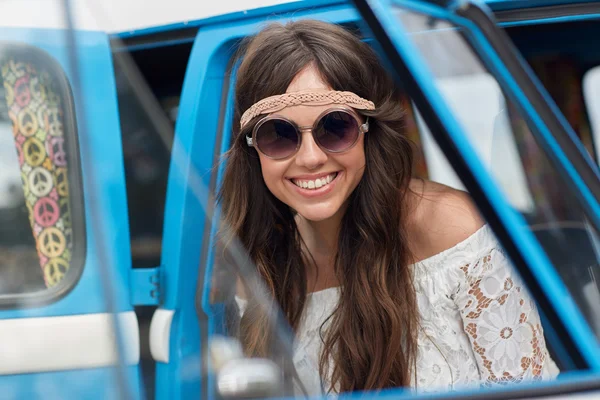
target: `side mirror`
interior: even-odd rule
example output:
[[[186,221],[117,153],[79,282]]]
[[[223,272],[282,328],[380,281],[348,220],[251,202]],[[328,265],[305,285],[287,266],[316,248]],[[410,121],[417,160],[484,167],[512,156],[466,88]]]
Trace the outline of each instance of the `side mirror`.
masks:
[[[219,336],[211,339],[209,344],[210,366],[215,374],[217,391],[223,399],[246,399],[271,397],[282,393],[283,385],[283,375],[278,365],[269,359],[261,358],[248,358],[244,356],[241,344],[235,339],[227,337]]]

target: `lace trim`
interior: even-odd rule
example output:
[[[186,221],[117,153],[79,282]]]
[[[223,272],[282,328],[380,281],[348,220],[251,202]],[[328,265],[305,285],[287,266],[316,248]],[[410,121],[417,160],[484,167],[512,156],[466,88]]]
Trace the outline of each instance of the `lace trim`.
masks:
[[[415,272],[414,277],[422,330],[418,337],[417,378],[412,387],[421,393],[499,385],[530,380],[545,380],[555,378],[559,371],[547,350],[539,315],[536,306],[488,226],[485,225],[468,238],[449,249],[414,264]],[[318,376],[318,360],[322,345],[319,335],[321,324],[337,305],[339,288],[330,288],[309,295],[302,323],[298,332],[295,360],[296,367],[312,395],[322,394],[321,382],[329,391],[330,380]]]
[[[469,338],[477,358],[484,384],[489,385],[521,381],[525,379],[539,380],[544,376],[552,375],[556,367],[548,354],[539,315],[534,302],[530,297],[501,249],[493,247],[485,256],[459,268],[463,275],[462,283],[456,296],[456,301],[463,319],[464,329]]]

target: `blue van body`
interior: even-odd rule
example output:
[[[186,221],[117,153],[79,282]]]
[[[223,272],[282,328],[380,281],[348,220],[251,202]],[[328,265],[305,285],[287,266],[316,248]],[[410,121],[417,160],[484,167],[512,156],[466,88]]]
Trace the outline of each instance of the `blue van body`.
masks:
[[[222,332],[222,309],[211,303],[209,296],[215,256],[213,251],[219,216],[209,211],[224,170],[219,160],[231,141],[235,69],[230,73],[231,61],[239,41],[257,31],[265,23],[311,18],[364,29],[372,29],[352,2],[337,0],[309,0],[108,35],[103,32],[52,29],[0,28],[1,42],[37,48],[41,55],[55,60],[69,83],[73,118],[70,193],[82,201],[79,212],[72,205],[71,216],[80,218],[82,236],[73,238],[72,282],[58,290],[48,289],[28,298],[8,296],[5,303],[0,295],[0,324],[4,321],[8,337],[32,362],[9,361],[0,372],[0,389],[11,398],[37,398],[48,394],[63,398],[145,398],[148,391],[155,399],[218,398],[213,377],[202,369],[209,337]],[[571,183],[569,187],[593,217],[590,223],[600,225],[600,204],[579,170],[546,127],[546,123],[479,28],[465,17],[457,16],[453,5],[444,8],[434,2],[381,0],[368,2],[393,47],[377,47],[383,58],[394,52],[403,59],[426,101],[439,120],[498,219],[495,223],[513,240],[540,288],[546,293],[553,312],[559,317],[571,344],[581,351],[585,371],[568,353],[567,339],[552,328],[547,329],[548,340],[555,344],[558,357],[573,370],[554,382],[496,389],[480,393],[444,394],[440,398],[478,397],[511,398],[525,390],[563,393],[596,390],[599,396],[600,348],[593,332],[535,236],[522,228],[527,222],[513,210],[472,147],[452,109],[447,106],[403,29],[388,10],[397,5],[458,24],[471,32],[478,51],[487,56],[494,73],[541,132],[555,163]],[[180,64],[185,77],[176,86],[178,101],[173,134],[164,145],[170,152],[164,197],[159,258],[156,264],[133,269],[131,237],[131,204],[128,200],[128,175],[123,142],[127,140],[123,127],[124,110],[115,73],[130,55],[163,51],[177,47],[186,53]],[[507,28],[597,20],[600,16],[600,4],[591,2],[489,0],[484,6],[487,12],[497,14],[499,24]],[[64,358],[17,341],[19,329],[34,329],[48,333],[48,342],[81,349],[79,358]],[[59,323],[74,329],[94,326],[118,332],[113,342],[82,333],[81,343],[68,335],[61,339]],[[582,159],[595,163],[539,81],[534,80],[569,135],[578,144]],[[149,306],[153,316],[148,331],[140,331],[142,319],[134,313],[142,306]],[[400,389],[360,395],[368,398],[415,397]],[[142,366],[141,345],[147,341],[151,358],[147,367]],[[96,355],[92,347],[97,346],[116,356]],[[527,10],[529,17],[520,19],[513,16]],[[572,12],[575,5],[586,11]]]

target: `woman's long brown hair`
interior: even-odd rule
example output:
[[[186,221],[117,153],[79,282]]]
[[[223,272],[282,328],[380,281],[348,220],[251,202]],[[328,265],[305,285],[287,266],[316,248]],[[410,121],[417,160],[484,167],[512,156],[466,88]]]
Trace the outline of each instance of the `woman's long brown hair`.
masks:
[[[351,91],[375,103],[376,110],[362,113],[370,118],[370,129],[364,140],[366,166],[362,180],[349,198],[347,210],[342,220],[334,271],[341,283],[339,303],[330,319],[330,327],[322,332],[323,344],[319,367],[322,378],[331,376],[331,387],[342,392],[410,385],[415,368],[418,313],[410,265],[411,260],[407,243],[406,214],[403,201],[412,174],[413,156],[411,143],[403,134],[403,113],[395,86],[371,48],[341,26],[310,20],[301,20],[284,25],[271,24],[243,45],[241,64],[237,73],[235,115],[238,122],[242,112],[260,99],[285,92],[292,79],[309,64],[315,65],[325,81],[335,90]],[[293,210],[273,196],[263,181],[259,160],[255,150],[247,147],[244,136],[254,126],[255,120],[242,132],[237,131],[231,148],[226,155],[226,167],[219,198],[224,218],[230,229],[226,234],[236,235],[247,250],[266,286],[294,330],[298,328],[307,296],[306,268],[310,256],[301,252],[301,238],[295,222]],[[267,327],[265,311],[248,306],[239,325],[239,334],[247,354],[267,356],[273,333]]]

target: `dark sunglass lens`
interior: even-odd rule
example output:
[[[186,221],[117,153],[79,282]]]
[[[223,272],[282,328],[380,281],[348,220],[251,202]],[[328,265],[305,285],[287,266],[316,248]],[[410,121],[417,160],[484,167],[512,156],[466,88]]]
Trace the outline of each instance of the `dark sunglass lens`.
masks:
[[[358,124],[355,118],[349,113],[341,111],[334,111],[323,116],[318,125],[315,134],[317,140],[321,146],[328,150],[336,152],[344,151],[352,146],[357,140],[359,132]]]
[[[264,122],[258,129],[256,133],[256,144],[260,151],[269,157],[276,158],[284,158],[294,153],[297,147],[299,138],[295,127],[285,120],[273,119]]]

